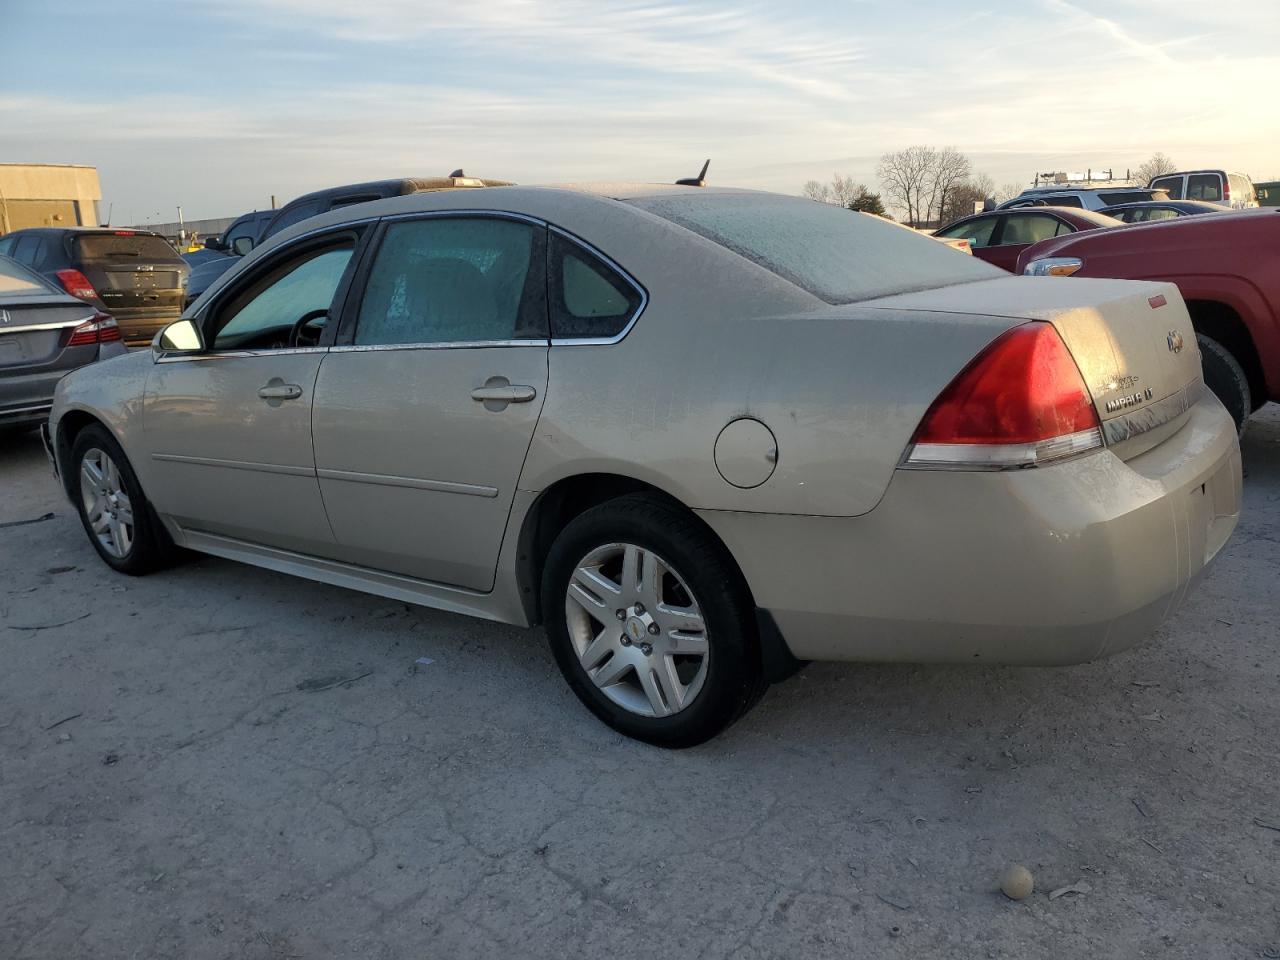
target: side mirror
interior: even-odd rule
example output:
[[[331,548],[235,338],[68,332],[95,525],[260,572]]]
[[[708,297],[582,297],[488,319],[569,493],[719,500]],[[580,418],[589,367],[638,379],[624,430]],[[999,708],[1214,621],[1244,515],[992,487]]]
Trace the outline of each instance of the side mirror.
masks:
[[[203,337],[199,327],[192,319],[180,319],[159,330],[152,344],[153,354],[157,356],[168,353],[197,353],[204,349]]]
[[[207,237],[203,242],[204,247],[208,249],[221,252],[226,250],[227,246],[224,240],[219,236]]]
[[[254,248],[254,242],[252,238],[247,236],[240,236],[234,241],[231,248],[234,253],[240,256],[245,256]]]

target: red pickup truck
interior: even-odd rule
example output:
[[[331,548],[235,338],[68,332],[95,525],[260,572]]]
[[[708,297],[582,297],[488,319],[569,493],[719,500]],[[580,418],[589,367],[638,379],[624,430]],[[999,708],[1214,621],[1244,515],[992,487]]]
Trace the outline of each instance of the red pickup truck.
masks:
[[[1280,209],[1259,209],[1174,219],[1079,233],[1040,241],[1020,253],[1016,272],[1039,276],[1080,276],[1169,281],[1178,285],[1190,313],[1201,351],[1205,381],[1242,426],[1250,414],[1269,400],[1280,401]]]

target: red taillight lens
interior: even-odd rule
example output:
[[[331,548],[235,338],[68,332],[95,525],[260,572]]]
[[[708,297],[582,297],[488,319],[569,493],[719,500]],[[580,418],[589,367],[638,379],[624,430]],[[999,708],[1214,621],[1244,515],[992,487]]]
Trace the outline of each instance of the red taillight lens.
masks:
[[[953,466],[975,468],[1028,466],[1102,446],[1099,419],[1079,370],[1053,325],[1039,321],[1023,324],[1004,333],[978,355],[936,399],[917,428],[906,463],[915,466]]]
[[[121,340],[121,333],[115,320],[109,315],[100,311],[92,317],[74,328],[66,346],[80,346]]]
[[[63,269],[56,271],[56,275],[66,291],[73,296],[86,300],[97,299],[97,293],[93,286],[83,273],[75,269]]]
[[[1224,202],[1230,202],[1231,196],[1230,184],[1228,179],[1224,178],[1222,182],[1222,198]]]

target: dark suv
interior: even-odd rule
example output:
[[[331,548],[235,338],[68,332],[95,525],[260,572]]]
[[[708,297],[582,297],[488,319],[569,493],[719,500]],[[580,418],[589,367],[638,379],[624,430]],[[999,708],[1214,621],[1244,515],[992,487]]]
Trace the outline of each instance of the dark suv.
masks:
[[[156,332],[181,314],[185,281],[190,269],[166,239],[152,232],[105,228],[29,228],[0,237],[0,254],[6,254],[55,283],[67,292],[114,317],[126,343],[148,343]]]
[[[205,243],[207,247],[231,254],[227,257],[203,262],[194,269],[187,285],[186,304],[190,304],[241,257],[271,236],[301,221],[337,208],[385,198],[427,191],[511,185],[506,181],[467,177],[459,170],[447,177],[390,179],[340,186],[313,192],[296,198],[278,210],[246,214],[236,220],[221,237]],[[260,233],[254,234],[251,228],[255,225],[260,226]],[[271,216],[265,221],[258,219],[263,213]]]

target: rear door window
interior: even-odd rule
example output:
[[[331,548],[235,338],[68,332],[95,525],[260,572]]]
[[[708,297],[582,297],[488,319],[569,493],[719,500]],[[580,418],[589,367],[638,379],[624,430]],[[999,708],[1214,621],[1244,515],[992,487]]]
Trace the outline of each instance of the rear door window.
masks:
[[[1150,189],[1162,189],[1167,190],[1170,199],[1183,199],[1183,176],[1172,176],[1153,180],[1150,185]]]
[[[24,264],[29,265],[35,263],[40,244],[39,236],[31,235],[20,237],[15,245],[11,255],[15,259]]]
[[[1000,246],[1029,244],[1055,236],[1062,222],[1051,216],[1035,213],[1011,213],[1004,227]]]
[[[116,234],[87,234],[74,237],[73,242],[77,260],[101,260],[127,262],[165,262],[180,261],[180,257],[167,241],[158,236],[120,233]]]
[[[622,334],[643,305],[643,294],[634,283],[583,247],[566,237],[553,232],[550,242],[549,281],[551,334],[556,339],[610,340]]]
[[[937,236],[952,239],[968,239],[972,248],[981,248],[989,245],[997,223],[1000,219],[997,215],[973,220],[938,231]]]
[[[314,200],[297,204],[296,206],[284,208],[268,226],[263,236],[263,240],[301,221],[317,215],[325,210],[322,200]]]
[[[544,229],[522,221],[493,217],[431,217],[391,223],[387,226],[365,285],[354,337],[356,345],[466,344],[547,338]]]
[[[1209,174],[1195,174],[1188,177],[1187,199],[1214,202],[1222,201],[1221,177],[1215,173]]]
[[[1083,209],[1083,202],[1077,195],[1071,194],[1066,195],[1058,195],[1044,198],[1044,205],[1059,206]]]

